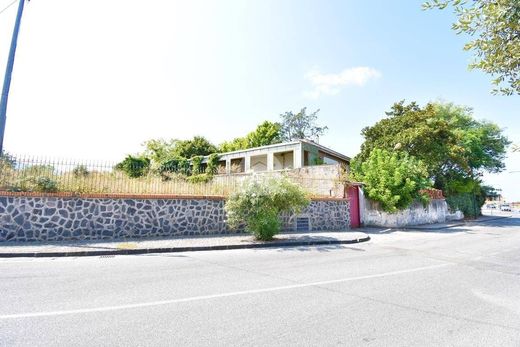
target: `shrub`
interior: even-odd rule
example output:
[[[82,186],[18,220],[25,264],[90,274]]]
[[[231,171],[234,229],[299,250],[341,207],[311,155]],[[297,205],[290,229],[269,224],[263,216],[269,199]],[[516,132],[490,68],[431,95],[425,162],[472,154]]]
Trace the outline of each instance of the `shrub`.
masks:
[[[191,158],[192,169],[192,173],[195,175],[199,174],[203,172],[202,167],[202,163],[203,157],[201,156],[195,156]]]
[[[420,161],[404,152],[392,152],[380,149],[374,149],[370,154],[367,160],[363,162],[358,161],[354,161],[352,167],[352,173],[354,178],[364,183],[366,188],[364,190],[370,199],[380,202],[383,210],[392,213],[396,212],[397,210],[406,208],[412,204],[414,200],[418,200],[426,204],[429,200],[428,195],[420,192],[431,187],[431,183],[428,179],[428,174],[425,165]]]
[[[120,170],[127,174],[129,177],[136,178],[141,177],[145,175],[149,172],[150,164],[150,159],[142,157],[136,157],[128,155],[122,162],[116,165],[116,169]]]
[[[219,160],[220,158],[218,154],[214,153],[210,155],[209,155],[207,160],[206,173],[209,174],[214,174],[218,173],[219,164]]]
[[[201,173],[203,174],[198,174],[187,177],[186,180],[190,183],[206,183],[210,181],[211,181],[212,177],[213,176],[205,173]]]
[[[174,158],[165,161],[160,164],[158,168],[158,172],[161,174],[168,173],[174,173],[178,171],[179,169],[179,160],[178,158]]]
[[[42,176],[34,178],[34,187],[35,191],[42,192],[57,192],[58,190],[58,185],[56,181],[48,177]]]
[[[228,218],[227,222],[231,229],[235,229],[245,226],[247,231],[253,233],[256,238],[260,240],[271,240],[275,234],[280,231],[280,222],[279,217],[281,212],[298,212],[309,204],[309,201],[301,187],[291,182],[286,178],[263,178],[265,179],[256,178],[245,182],[241,189],[230,196],[226,203],[225,207]]]
[[[191,174],[191,167],[190,162],[188,159],[184,158],[180,158],[179,160],[178,167],[178,172],[182,174],[187,176]]]
[[[49,177],[45,176],[20,176],[17,180],[7,187],[7,190],[13,192],[58,192],[58,185],[57,181]]]
[[[85,165],[77,165],[73,170],[73,176],[76,178],[87,177],[89,174],[90,173],[88,169]]]
[[[458,210],[462,212],[466,218],[477,218],[481,213],[481,209],[484,204],[485,200],[485,196],[480,193],[462,193],[446,197],[446,201],[449,207],[453,212]]]

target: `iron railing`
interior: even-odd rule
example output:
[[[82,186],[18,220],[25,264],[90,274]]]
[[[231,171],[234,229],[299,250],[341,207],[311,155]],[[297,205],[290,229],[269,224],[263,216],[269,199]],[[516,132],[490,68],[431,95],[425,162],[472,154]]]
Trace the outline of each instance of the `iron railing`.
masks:
[[[190,168],[179,166],[166,170],[149,163],[131,163],[124,167],[118,163],[106,161],[59,159],[30,156],[21,156],[5,155],[0,158],[0,191],[15,192],[65,193],[78,194],[94,194],[98,193],[111,194],[199,195],[210,196],[214,195],[227,196],[237,190],[245,180],[251,179],[252,174],[219,174],[219,172],[209,173],[204,171],[204,167],[195,172]],[[337,179],[331,178],[301,177],[291,170],[270,172],[259,173],[258,176],[285,176],[292,181],[298,184],[312,195],[326,197],[343,197],[343,187]]]

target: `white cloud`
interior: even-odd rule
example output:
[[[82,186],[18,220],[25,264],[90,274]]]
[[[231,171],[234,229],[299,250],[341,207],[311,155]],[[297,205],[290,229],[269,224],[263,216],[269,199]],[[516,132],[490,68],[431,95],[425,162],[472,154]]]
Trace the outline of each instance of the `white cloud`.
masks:
[[[364,86],[369,80],[381,77],[381,73],[376,69],[369,67],[355,67],[346,69],[336,74],[324,74],[315,69],[306,74],[305,78],[310,81],[314,88],[310,91],[304,93],[307,97],[315,99],[324,94],[329,95],[335,95],[345,86]]]

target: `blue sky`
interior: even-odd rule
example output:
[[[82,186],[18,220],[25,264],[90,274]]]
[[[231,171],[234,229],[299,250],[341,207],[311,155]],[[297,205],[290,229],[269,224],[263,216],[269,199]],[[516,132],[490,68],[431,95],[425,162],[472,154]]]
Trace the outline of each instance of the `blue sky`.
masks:
[[[520,97],[491,96],[489,77],[480,72],[466,69],[472,56],[461,49],[467,37],[456,35],[451,29],[453,14],[449,11],[421,11],[421,1],[267,1],[102,1],[74,2],[61,0],[27,2],[20,38],[8,110],[6,147],[10,152],[63,157],[116,160],[128,153],[139,151],[141,142],[151,138],[188,138],[200,134],[217,143],[244,135],[265,119],[277,121],[280,113],[307,107],[311,110],[320,108],[320,122],[331,129],[319,142],[354,157],[362,142],[361,129],[378,121],[394,102],[404,99],[424,103],[434,100],[443,100],[474,107],[475,118],[495,121],[513,141],[520,142],[520,123],[516,120],[520,106]],[[520,200],[519,173],[508,172],[520,170],[520,154],[510,154],[506,173],[486,177],[486,181],[502,188],[509,200]],[[0,16],[0,66],[3,70],[16,9],[14,5]],[[0,0],[0,9],[12,1]]]

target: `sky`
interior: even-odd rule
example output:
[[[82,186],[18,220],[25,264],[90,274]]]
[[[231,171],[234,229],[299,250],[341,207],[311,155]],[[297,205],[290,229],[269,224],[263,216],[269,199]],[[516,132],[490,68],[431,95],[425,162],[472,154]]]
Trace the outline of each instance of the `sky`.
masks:
[[[473,57],[462,49],[468,37],[456,35],[450,28],[455,18],[450,10],[422,11],[421,1],[243,0],[174,1],[170,0],[124,1],[120,0],[100,1],[34,0],[26,3],[19,40],[8,106],[5,147],[10,153],[69,158],[118,161],[128,154],[140,151],[142,142],[152,138],[185,139],[201,134],[216,144],[248,133],[264,120],[278,121],[281,113],[307,107],[309,111],[320,109],[318,122],[329,127],[327,134],[320,138],[320,143],[349,156],[356,155],[363,140],[359,131],[383,118],[393,103],[402,100],[424,103],[440,100],[473,107],[475,118],[493,121],[516,143],[520,143],[520,96],[496,96],[491,94],[490,77],[478,71],[469,71],[467,65]],[[485,182],[502,189],[507,201],[520,201],[520,153],[509,153],[504,173],[484,176]],[[0,14],[0,70],[5,67],[17,4]],[[13,1],[0,0],[0,10]]]

